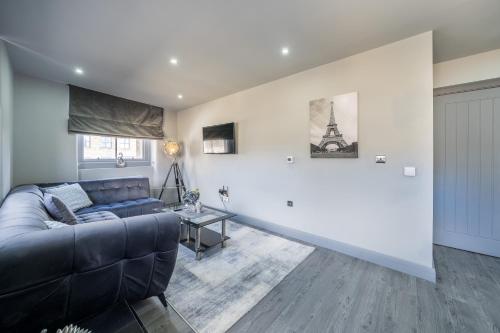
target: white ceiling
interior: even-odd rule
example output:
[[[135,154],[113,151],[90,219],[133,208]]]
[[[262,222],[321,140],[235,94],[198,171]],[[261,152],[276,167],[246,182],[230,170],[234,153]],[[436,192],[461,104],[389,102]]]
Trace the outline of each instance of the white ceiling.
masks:
[[[0,37],[11,42],[9,50],[16,71],[54,81],[73,84],[173,109],[182,109],[376,47],[426,31],[434,30],[434,61],[438,62],[485,51],[500,48],[500,0],[142,0],[0,0]],[[75,66],[82,66],[86,75],[76,76],[73,71]],[[290,55],[284,58],[280,53],[281,46],[290,47]],[[173,67],[168,63],[171,56],[179,58],[179,66]],[[176,99],[179,92],[185,96],[183,100]]]

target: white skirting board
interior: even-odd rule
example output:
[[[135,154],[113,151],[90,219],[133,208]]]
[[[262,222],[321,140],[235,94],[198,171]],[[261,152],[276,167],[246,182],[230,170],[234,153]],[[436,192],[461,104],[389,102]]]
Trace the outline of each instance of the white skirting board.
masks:
[[[341,242],[295,229],[264,221],[246,216],[238,215],[231,220],[266,230],[298,240],[335,251],[357,258],[382,266],[411,275],[434,283],[436,282],[436,273],[435,269],[417,264],[401,259],[359,247]]]

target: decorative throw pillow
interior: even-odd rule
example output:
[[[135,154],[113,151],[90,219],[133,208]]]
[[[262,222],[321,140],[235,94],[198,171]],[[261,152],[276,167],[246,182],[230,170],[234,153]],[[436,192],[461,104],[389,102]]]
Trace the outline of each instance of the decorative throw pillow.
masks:
[[[74,184],[45,189],[46,193],[52,194],[56,196],[61,200],[74,212],[82,208],[88,207],[93,204],[89,198],[87,194],[81,187],[78,183]]]
[[[44,203],[45,207],[51,216],[58,221],[61,222],[72,225],[73,224],[77,224],[77,217],[73,212],[61,199],[54,195],[47,193],[44,196]]]
[[[46,220],[48,221],[44,221],[44,222],[47,226],[50,229],[54,229],[58,228],[67,227],[68,225],[68,224],[56,221],[50,220]]]

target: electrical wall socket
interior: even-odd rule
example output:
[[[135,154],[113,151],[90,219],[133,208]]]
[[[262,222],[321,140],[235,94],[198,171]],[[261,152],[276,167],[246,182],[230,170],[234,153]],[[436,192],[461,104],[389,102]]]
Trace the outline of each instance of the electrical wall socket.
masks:
[[[223,187],[218,190],[218,192],[221,197],[223,202],[229,202],[229,189],[228,185],[227,187],[223,185]]]
[[[289,200],[287,202],[287,206],[289,207],[293,207],[293,201]]]
[[[378,163],[382,163],[382,164],[386,163],[386,155],[376,155],[375,158],[375,162]]]
[[[229,188],[223,185],[222,188],[219,189],[218,192],[221,196],[229,196],[228,189]]]

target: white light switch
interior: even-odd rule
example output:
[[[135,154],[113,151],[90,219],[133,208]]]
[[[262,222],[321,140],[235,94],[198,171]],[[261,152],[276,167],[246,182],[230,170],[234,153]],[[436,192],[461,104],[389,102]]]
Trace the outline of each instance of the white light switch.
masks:
[[[416,168],[414,167],[404,167],[404,168],[403,172],[404,176],[411,177],[415,177],[416,175]]]

